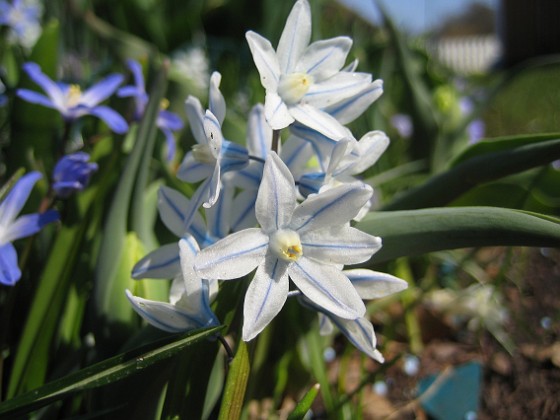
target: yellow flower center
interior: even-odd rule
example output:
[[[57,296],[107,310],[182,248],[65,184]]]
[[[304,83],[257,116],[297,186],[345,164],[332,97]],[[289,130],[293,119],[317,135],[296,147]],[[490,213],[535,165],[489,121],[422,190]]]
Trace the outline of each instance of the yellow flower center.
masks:
[[[294,231],[285,229],[280,229],[272,234],[269,241],[269,247],[276,256],[281,259],[289,262],[298,260],[303,254],[300,238],[298,233]]]
[[[287,105],[292,105],[298,103],[308,91],[313,82],[313,77],[304,73],[293,73],[281,76],[278,87],[278,93],[279,95]]]
[[[160,108],[161,110],[165,110],[169,107],[170,103],[168,99],[164,98],[160,101]]]
[[[81,94],[82,96],[81,88],[77,85],[72,83],[69,87],[68,91],[66,94],[66,98],[67,106],[69,107],[73,107],[78,105],[81,99]]]

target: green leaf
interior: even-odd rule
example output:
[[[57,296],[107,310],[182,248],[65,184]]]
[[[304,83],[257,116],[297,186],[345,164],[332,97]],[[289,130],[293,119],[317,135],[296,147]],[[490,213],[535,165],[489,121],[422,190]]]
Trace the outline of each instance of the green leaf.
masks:
[[[132,195],[135,187],[145,188],[145,181],[144,169],[139,169],[140,165],[147,158],[143,158],[147,151],[151,158],[150,144],[153,150],[153,139],[155,135],[156,119],[160,108],[160,104],[166,85],[167,66],[164,66],[160,72],[152,92],[143,118],[138,128],[134,147],[121,177],[112,201],[104,228],[97,267],[94,293],[96,313],[99,322],[101,339],[110,339],[117,336],[110,331],[121,333],[130,330],[131,326],[129,322],[134,312],[129,304],[117,306],[113,305],[113,297],[119,295],[124,296],[124,291],[130,278],[130,272],[125,274],[121,271],[124,254],[128,223],[128,215],[131,208]],[[133,219],[136,226],[143,220],[141,210],[133,208]],[[132,207],[143,206],[138,200],[139,193],[136,192]],[[122,339],[126,339],[126,335],[120,334]]]
[[[414,256],[436,251],[459,248],[489,246],[525,246],[560,247],[560,223],[553,218],[515,210],[490,207],[459,207],[455,208],[436,208],[417,210],[370,213],[356,226],[363,231],[382,237],[384,247],[369,260],[373,263],[386,261],[405,256]]]
[[[51,254],[41,278],[28,315],[16,353],[8,387],[7,399],[44,384],[51,345],[51,340],[56,330],[61,312],[64,308],[63,304],[67,295],[73,266],[86,225],[65,226],[61,229],[53,246]]]
[[[320,389],[320,385],[317,383],[312,387],[298,403],[292,413],[288,416],[288,420],[300,420],[304,418],[307,412],[311,409],[311,405],[312,405]]]
[[[512,142],[506,141],[507,146],[498,150],[474,156],[467,160],[462,161],[447,171],[430,179],[426,183],[399,196],[386,206],[383,210],[400,210],[442,206],[448,204],[475,186],[546,164],[560,158],[560,138],[555,137],[551,139],[547,138],[543,140]]]
[[[236,354],[231,364],[226,383],[222,402],[219,415],[219,420],[234,420],[240,418],[243,406],[245,394],[251,366],[249,359],[249,355],[246,342],[241,340],[239,342]]]
[[[454,159],[451,165],[452,167],[457,165],[462,162],[475,157],[491,153],[510,150],[522,146],[560,138],[560,133],[548,133],[544,134],[536,134],[498,137],[490,140],[486,140],[475,143],[467,148]]]
[[[83,369],[25,394],[0,404],[0,416],[20,416],[81,391],[92,389],[116,382],[135,374],[152,365],[175,355],[185,348],[199,341],[210,337],[222,329],[221,326],[208,329],[192,331],[186,334],[165,339],[119,355]]]

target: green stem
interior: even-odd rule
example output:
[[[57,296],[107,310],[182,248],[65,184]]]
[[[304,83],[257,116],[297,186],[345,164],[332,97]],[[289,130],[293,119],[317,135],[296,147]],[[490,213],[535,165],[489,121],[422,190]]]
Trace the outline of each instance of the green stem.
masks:
[[[247,345],[244,341],[240,341],[237,350],[236,354],[231,364],[227,379],[219,415],[219,420],[234,420],[240,418],[247,386],[250,370],[250,360]]]

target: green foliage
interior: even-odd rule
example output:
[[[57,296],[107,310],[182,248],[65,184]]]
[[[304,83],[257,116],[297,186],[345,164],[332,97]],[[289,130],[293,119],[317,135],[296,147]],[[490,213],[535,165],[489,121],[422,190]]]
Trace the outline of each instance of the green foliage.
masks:
[[[100,1],[56,1],[45,5],[48,19],[32,52],[2,46],[0,61],[11,104],[0,111],[1,201],[24,170],[39,170],[49,179],[56,160],[66,149],[85,147],[99,167],[87,190],[75,197],[54,201],[44,182],[39,189],[61,213],[61,223],[30,240],[16,243],[24,277],[15,290],[0,289],[0,416],[28,417],[41,408],[51,418],[119,414],[134,406],[131,416],[143,412],[162,418],[247,418],[251,403],[265,401],[273,407],[263,409],[265,417],[278,412],[289,399],[296,406],[286,412],[290,419],[302,419],[311,408],[332,418],[359,418],[363,413],[357,393],[385,369],[362,363],[361,386],[348,395],[346,372],[353,351],[320,335],[314,313],[290,303],[255,343],[244,343],[240,338],[243,297],[248,281],[224,282],[212,306],[224,326],[165,338],[143,325],[126,298],[125,288],[144,298],[168,301],[170,280],[131,280],[131,269],[139,259],[172,236],[156,216],[158,186],[167,185],[191,196],[196,188],[175,178],[178,162],[195,142],[187,125],[178,137],[178,158],[168,163],[161,152],[162,136],[158,134],[157,119],[163,97],[170,99],[171,109],[185,119],[184,102],[189,94],[208,104],[207,88],[198,83],[194,68],[179,67],[173,58],[196,47],[210,58],[208,71],[220,70],[228,108],[224,132],[232,141],[244,142],[248,106],[265,98],[243,35],[250,28],[273,40],[280,35],[292,2],[208,1],[161,2],[152,0]],[[459,101],[464,94],[454,84],[454,74],[432,61],[422,40],[410,40],[384,12],[385,26],[375,29],[332,0],[312,1],[313,39],[333,37],[342,33],[355,37],[351,55],[361,59],[358,69],[384,79],[384,96],[350,126],[357,139],[370,130],[387,130],[392,140],[391,146],[365,178],[375,188],[379,210],[373,210],[355,226],[383,239],[383,247],[364,267],[383,266],[411,283],[405,295],[369,304],[368,313],[380,312],[392,302],[400,306],[402,317],[386,318],[385,341],[403,338],[414,351],[422,345],[414,308],[425,292],[440,286],[438,278],[429,282],[416,274],[437,272],[438,263],[424,255],[438,251],[495,246],[559,247],[560,243],[560,172],[552,163],[560,159],[558,63],[534,64],[525,68],[499,71],[469,80],[472,90],[484,92],[471,115],[461,115]],[[127,58],[139,59],[148,71],[149,102],[143,120],[133,123],[126,139],[112,133],[99,121],[88,117],[69,127],[56,111],[15,98],[15,88],[38,89],[21,70],[22,63],[33,60],[53,79],[88,81],[115,69],[123,70]],[[389,122],[395,113],[409,113],[415,131],[410,138],[401,137]],[[466,126],[477,118],[485,119],[488,138],[471,145],[467,141]],[[324,348],[335,347],[341,372],[335,375],[325,361]],[[132,113],[124,99],[114,97],[109,104],[130,119]],[[457,263],[466,272],[476,272],[469,254],[462,254]],[[232,361],[220,349],[221,340],[227,340],[235,349]],[[28,207],[39,207],[35,196]]]

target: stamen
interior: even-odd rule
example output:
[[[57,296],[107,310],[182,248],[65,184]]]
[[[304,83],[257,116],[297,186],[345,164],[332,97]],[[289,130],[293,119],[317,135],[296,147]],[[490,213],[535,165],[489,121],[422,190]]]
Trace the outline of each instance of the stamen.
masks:
[[[71,84],[68,89],[67,93],[66,94],[66,98],[67,106],[70,108],[78,105],[81,99],[82,94],[80,86],[76,84]]]
[[[303,254],[300,238],[298,233],[294,231],[285,229],[280,229],[272,234],[269,241],[269,247],[277,257],[285,261],[297,261]]]

